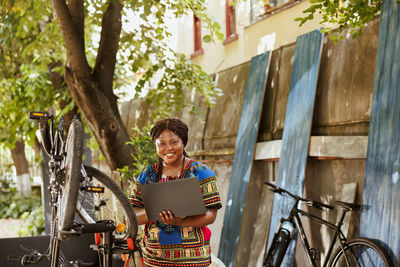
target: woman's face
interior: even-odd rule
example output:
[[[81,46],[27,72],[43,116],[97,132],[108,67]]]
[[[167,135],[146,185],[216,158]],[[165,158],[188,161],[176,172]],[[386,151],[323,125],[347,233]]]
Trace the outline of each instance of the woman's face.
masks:
[[[182,158],[183,154],[184,146],[183,142],[178,135],[169,130],[164,130],[158,137],[155,142],[157,153],[163,160],[165,165],[172,165],[178,162]]]

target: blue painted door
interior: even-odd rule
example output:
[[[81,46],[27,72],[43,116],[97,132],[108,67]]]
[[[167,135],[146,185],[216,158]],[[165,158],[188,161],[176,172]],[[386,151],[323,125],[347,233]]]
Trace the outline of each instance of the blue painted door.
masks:
[[[360,236],[377,239],[385,243],[388,247],[395,267],[399,264],[400,244],[400,145],[400,20],[400,7],[396,0],[384,0],[380,23],[374,85],[369,132],[363,199],[364,208],[361,215]]]
[[[270,51],[266,53],[256,56],[251,59],[249,72],[239,125],[236,142],[234,158],[231,175],[227,202],[225,211],[224,222],[221,237],[219,252],[219,257],[228,267],[234,265],[239,238],[242,218],[250,176],[253,164],[254,152],[258,131],[262,105],[264,98],[267,75],[270,61]]]
[[[284,124],[281,151],[278,170],[277,185],[293,193],[300,195],[302,194],[305,169],[307,158],[314,104],[322,48],[323,34],[318,30],[302,35],[297,38],[291,77],[290,88]],[[280,218],[288,216],[291,202],[286,198],[275,193],[268,245],[272,241],[272,237],[279,223]],[[285,257],[282,266],[292,266],[295,243],[293,240],[289,248],[288,253]]]

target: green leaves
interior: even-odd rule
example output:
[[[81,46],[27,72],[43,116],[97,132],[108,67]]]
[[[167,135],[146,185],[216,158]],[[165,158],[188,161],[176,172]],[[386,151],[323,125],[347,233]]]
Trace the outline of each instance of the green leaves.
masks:
[[[148,89],[147,99],[148,103],[152,103],[154,107],[153,114],[153,118],[167,117],[174,111],[178,111],[186,107],[190,107],[191,113],[194,114],[198,110],[191,94],[197,94],[209,106],[214,106],[216,97],[221,92],[215,89],[215,85],[210,76],[206,73],[197,65],[183,55],[170,50],[169,53],[173,54],[173,59],[165,59],[153,65],[143,74],[136,87],[137,92],[141,92],[145,86],[147,81],[153,77],[158,77],[158,83]]]
[[[132,177],[136,177],[148,166],[158,161],[158,156],[150,135],[150,131],[154,123],[150,122],[141,129],[136,126],[133,128],[134,132],[133,136],[127,144],[131,144],[135,147],[136,153],[131,155],[134,159],[133,166],[126,166],[122,169],[118,169],[122,174],[120,179],[132,179]]]
[[[349,1],[337,0],[310,0],[311,6],[302,12],[307,16],[295,18],[295,21],[297,21],[302,25],[308,21],[314,19],[314,14],[320,14],[321,18],[322,18],[321,23],[324,27],[323,32],[332,33],[334,28],[338,27],[339,33],[332,36],[333,41],[334,40],[344,39],[343,32],[348,29],[353,38],[354,38],[360,35],[364,26],[373,19],[381,12],[382,0],[353,0]]]
[[[220,25],[216,22],[215,18],[209,16],[206,11],[206,3],[204,0],[201,0],[197,1],[190,1],[190,4],[188,4],[189,8],[193,11],[194,15],[200,19],[202,24],[202,27],[206,28],[208,33],[203,37],[203,41],[206,42],[210,42],[215,40],[216,39],[221,42],[224,40],[224,35],[221,31],[221,29]]]
[[[130,86],[137,97],[144,95],[148,90],[148,101],[155,104],[154,117],[167,116],[173,111],[189,106],[193,113],[198,112],[191,95],[199,95],[207,105],[212,106],[219,93],[210,77],[197,65],[183,55],[176,52],[170,46],[172,35],[168,25],[178,17],[194,14],[200,19],[205,30],[204,42],[223,41],[224,37],[219,24],[206,13],[206,0],[123,0],[123,21],[129,21],[134,26],[129,29],[124,28],[121,35],[119,51],[114,76],[114,88],[117,95],[119,89]],[[17,139],[32,140],[37,126],[27,121],[27,115],[30,110],[44,110],[50,107],[54,110],[59,110],[58,100],[68,98],[67,89],[63,83],[61,90],[55,91],[51,81],[52,74],[48,67],[55,62],[62,62],[51,70],[62,77],[66,60],[66,51],[59,24],[53,14],[53,10],[50,0],[40,0],[24,1],[4,0],[0,12],[0,141],[11,145]],[[101,33],[103,15],[108,5],[114,1],[89,0],[84,2],[85,14],[85,45],[86,57],[91,67],[96,61],[99,37]]]
[[[207,15],[204,1],[149,1],[143,1],[143,6],[130,6],[131,1],[126,1],[124,13],[132,17],[141,17],[137,24],[129,30],[123,31],[121,38],[121,47],[119,55],[119,62],[124,62],[125,66],[130,66],[129,73],[121,65],[117,69],[118,77],[128,77],[130,72],[134,79],[135,86],[134,91],[137,98],[146,95],[147,103],[153,103],[153,118],[166,117],[172,112],[189,106],[192,113],[197,113],[198,109],[191,97],[193,93],[197,94],[207,105],[212,106],[219,93],[209,75],[182,54],[178,53],[171,48],[171,35],[168,25],[175,17],[189,14],[193,11],[202,21],[202,25],[208,29],[208,33],[203,38],[203,42],[213,42],[216,38],[223,41],[224,37],[220,30],[220,25]],[[121,79],[127,83],[118,82],[117,86],[124,86],[133,80]],[[128,8],[132,8],[135,12],[131,12]]]
[[[14,184],[11,184],[5,180],[1,180],[0,182],[2,186],[0,192],[0,218],[13,218],[17,219],[21,217],[24,213],[32,210],[37,207],[41,207],[41,200],[40,196],[32,194],[28,196],[20,196],[16,189]]]
[[[32,143],[37,126],[28,121],[28,112],[32,110],[44,110],[52,106],[55,101],[55,93],[50,81],[48,65],[56,59],[61,59],[64,52],[63,46],[53,44],[62,38],[58,27],[54,27],[52,20],[51,7],[50,2],[42,1],[13,1],[5,0],[1,9],[0,28],[0,69],[0,142],[10,147],[18,140],[25,140]]]
[[[28,113],[32,110],[43,110],[49,106],[54,100],[54,96],[46,72],[42,72],[32,65],[22,65],[20,69],[21,72],[19,77],[0,80],[0,87],[1,91],[0,98],[1,105],[0,106],[0,142],[10,147],[16,142],[14,141],[23,139],[27,141],[33,142],[33,140],[37,126],[28,121]]]
[[[10,184],[7,180],[0,180],[1,187],[0,194],[0,218],[9,218],[20,219],[26,222],[25,227],[18,230],[19,236],[30,236],[39,235],[43,234],[45,230],[44,223],[44,209],[42,205],[41,198],[39,195],[32,194],[28,196],[20,196],[16,189],[14,184]]]
[[[22,214],[20,218],[26,223],[26,227],[22,228],[21,227],[18,231],[18,236],[37,236],[45,234],[44,214],[44,210],[43,206],[39,206],[32,209],[34,210],[27,211]]]

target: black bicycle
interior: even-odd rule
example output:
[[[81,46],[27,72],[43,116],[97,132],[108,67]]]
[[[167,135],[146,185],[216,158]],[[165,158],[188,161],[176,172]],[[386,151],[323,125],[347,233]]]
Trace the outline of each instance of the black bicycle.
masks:
[[[54,117],[46,112],[30,112],[29,117],[38,121],[43,147],[50,159],[48,163],[49,167],[49,203],[51,212],[50,231],[50,245],[45,253],[32,249],[21,258],[21,265],[36,264],[44,258],[50,259],[51,267],[62,266],[99,266],[108,267],[112,266],[112,254],[128,254],[132,256],[135,251],[141,253],[137,238],[137,223],[134,210],[129,201],[119,186],[109,177],[100,171],[92,167],[82,165],[83,147],[83,128],[81,123],[76,117],[69,123],[69,131],[65,138],[64,128],[67,124],[62,116],[56,129],[54,130]],[[60,253],[60,243],[72,237],[91,233],[95,233],[95,244],[91,247],[99,253],[100,262],[90,263],[84,263],[79,260],[69,261]]]
[[[331,266],[338,267],[344,266],[351,267],[355,266],[366,267],[379,267],[381,266],[392,267],[393,265],[385,250],[375,241],[367,238],[360,238],[348,240],[341,230],[345,216],[348,211],[354,211],[359,210],[361,206],[357,204],[336,201],[336,204],[341,207],[342,212],[338,223],[334,224],[298,208],[298,204],[301,202],[305,203],[309,206],[323,210],[326,209],[334,209],[334,207],[320,202],[300,197],[289,192],[288,191],[268,182],[264,182],[269,186],[271,191],[294,199],[288,218],[282,218],[274,235],[270,246],[265,252],[264,257],[263,266],[274,267],[280,266],[287,251],[290,241],[295,238],[297,230],[299,233],[302,244],[305,249],[307,257],[311,266],[317,266],[316,261],[320,259],[319,250],[315,248],[311,248],[305,234],[304,228],[300,219],[300,215],[307,217],[334,230],[334,236],[331,242],[324,261],[323,266]],[[338,246],[332,254],[332,252],[338,240]]]

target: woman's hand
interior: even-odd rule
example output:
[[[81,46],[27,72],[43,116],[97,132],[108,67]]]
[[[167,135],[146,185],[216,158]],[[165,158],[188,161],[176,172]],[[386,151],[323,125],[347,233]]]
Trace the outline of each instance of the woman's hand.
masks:
[[[171,211],[161,211],[160,214],[160,221],[166,224],[178,226],[183,226],[202,227],[211,224],[215,221],[217,214],[217,209],[207,209],[206,213],[205,214],[176,218]]]
[[[171,211],[161,211],[159,215],[160,215],[161,220],[160,221],[166,224],[170,225],[181,226],[182,223],[184,219],[184,217],[178,218],[175,217]]]

